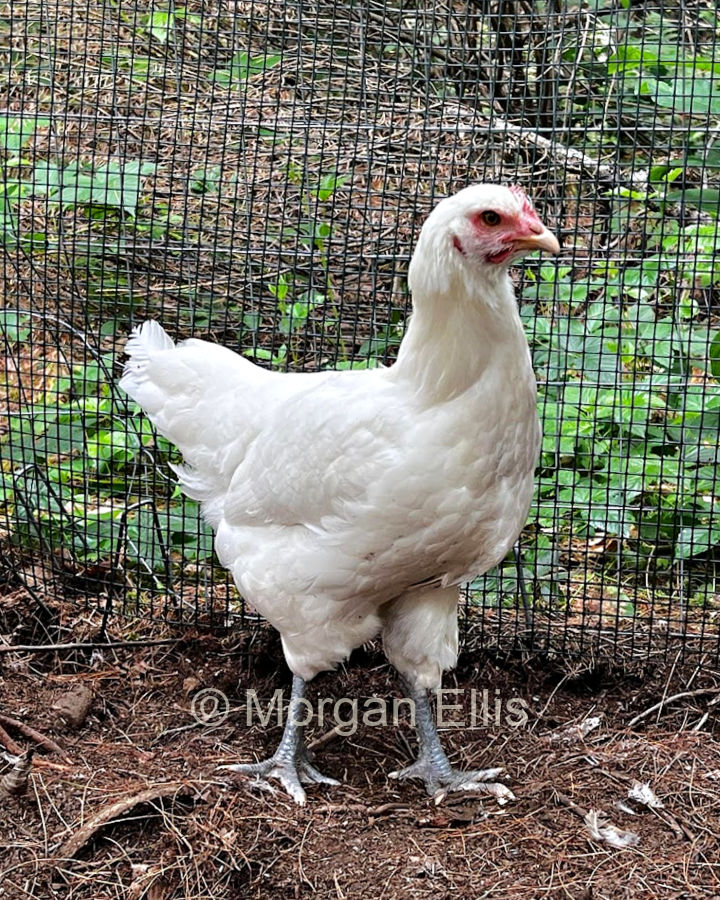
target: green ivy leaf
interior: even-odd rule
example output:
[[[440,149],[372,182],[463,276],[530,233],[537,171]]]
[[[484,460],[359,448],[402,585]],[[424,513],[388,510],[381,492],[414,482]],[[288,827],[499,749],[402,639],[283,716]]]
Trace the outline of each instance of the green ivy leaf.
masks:
[[[709,350],[709,355],[711,366],[711,372],[714,377],[720,378],[720,330],[715,335],[711,342]]]
[[[695,523],[680,530],[675,543],[674,555],[676,559],[688,559],[708,551],[720,543],[720,523]]]
[[[7,155],[16,154],[28,144],[39,128],[48,128],[50,124],[50,118],[28,115],[19,117],[0,116],[0,153]]]
[[[231,60],[229,68],[216,69],[213,74],[213,80],[222,86],[231,88],[240,86],[249,79],[278,64],[283,57],[279,54],[268,54],[253,56],[244,51],[238,51]]]

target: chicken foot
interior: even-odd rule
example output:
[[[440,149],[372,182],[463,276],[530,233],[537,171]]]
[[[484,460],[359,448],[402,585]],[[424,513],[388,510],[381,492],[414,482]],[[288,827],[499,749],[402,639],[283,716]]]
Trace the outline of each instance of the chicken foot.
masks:
[[[267,789],[274,790],[266,779],[271,778],[278,779],[292,799],[299,805],[305,805],[306,795],[302,783],[315,783],[338,785],[339,781],[321,774],[310,762],[310,755],[304,740],[305,725],[298,722],[296,712],[299,702],[304,699],[306,684],[300,677],[294,675],[289,706],[283,734],[275,753],[268,759],[256,763],[227,765],[220,768],[255,777],[256,784]]]
[[[390,773],[389,777],[400,780],[417,779],[424,781],[427,793],[440,802],[448,792],[462,790],[472,790],[488,793],[496,797],[500,804],[515,799],[514,793],[504,785],[493,781],[503,771],[502,767],[479,770],[462,771],[452,767],[443,749],[437,732],[429,699],[425,690],[414,687],[402,678],[409,699],[413,702],[415,711],[415,722],[419,745],[419,754],[415,762],[403,769]]]

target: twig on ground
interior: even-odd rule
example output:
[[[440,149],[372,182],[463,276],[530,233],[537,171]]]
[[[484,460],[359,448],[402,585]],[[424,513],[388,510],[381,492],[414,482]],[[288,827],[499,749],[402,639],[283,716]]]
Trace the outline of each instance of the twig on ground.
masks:
[[[697,689],[692,691],[683,691],[664,698],[657,703],[635,716],[628,724],[628,728],[632,728],[638,723],[656,711],[661,711],[666,705],[677,700],[682,699],[710,694],[717,694],[720,699],[720,691],[716,686],[714,687]],[[714,704],[715,700],[710,702]]]
[[[588,815],[588,810],[573,801],[570,797],[559,791],[555,790],[554,795],[555,799],[565,806],[581,818],[583,819]]]
[[[411,808],[406,803],[398,802],[388,802],[378,806],[366,808],[366,812],[369,818],[372,819],[391,813],[408,812]]]
[[[20,756],[23,754],[24,750],[18,743],[14,741],[4,728],[0,727],[0,742],[9,752],[15,756]]]
[[[65,750],[53,740],[30,726],[22,722],[0,713],[0,726],[6,726],[14,729],[33,741],[48,752],[56,753],[64,758],[68,758]]]
[[[180,643],[181,638],[175,638],[140,640],[133,640],[109,642],[83,642],[35,645],[8,645],[0,646],[0,654],[12,652],[61,652],[84,649],[105,649],[109,650],[123,648],[160,646]]]
[[[109,805],[104,807],[95,814],[64,843],[60,847],[54,857],[55,865],[72,858],[87,844],[91,841],[100,830],[118,820],[139,806],[170,798],[186,797],[195,791],[192,786],[181,782],[171,782],[156,786],[122,798]]]
[[[334,739],[335,737],[339,736],[344,727],[342,724],[338,724],[327,732],[314,739],[313,741],[309,743],[307,749],[312,751]]]
[[[624,172],[615,166],[601,161],[580,150],[565,145],[539,134],[533,129],[511,122],[500,116],[494,116],[483,121],[489,133],[494,133],[514,136],[519,141],[545,151],[553,157],[554,161],[567,169],[579,172],[585,171],[595,175],[600,179],[616,185],[627,185],[637,189],[647,189],[649,181],[649,173],[648,169],[635,172]],[[475,112],[460,103],[455,104],[459,119],[471,117],[473,121],[472,129],[475,133],[478,129]],[[449,103],[446,108],[451,109]]]

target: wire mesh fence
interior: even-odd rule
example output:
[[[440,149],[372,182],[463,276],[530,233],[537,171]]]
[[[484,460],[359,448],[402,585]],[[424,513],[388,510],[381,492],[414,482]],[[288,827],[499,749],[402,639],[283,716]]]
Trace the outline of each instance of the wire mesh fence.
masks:
[[[156,3],[25,0],[1,9],[0,224],[2,254],[5,409],[0,424],[2,578],[7,590],[21,585],[39,599],[77,597],[135,614],[213,626],[250,613],[212,557],[212,539],[195,502],[180,496],[167,463],[176,457],[116,386],[125,335],[134,323],[156,317],[174,337],[204,336],[277,370],[311,370],[392,363],[408,310],[406,268],[421,221],[436,200],[472,181],[521,182],[564,245],[559,262],[530,259],[516,272],[520,307],[534,356],[544,434],[536,498],[522,541],[519,568],[513,558],[467,587],[465,630],[483,644],[519,642],[549,653],[641,657],[678,651],[690,660],[720,656],[718,431],[720,423],[720,58],[715,3],[374,2]]]

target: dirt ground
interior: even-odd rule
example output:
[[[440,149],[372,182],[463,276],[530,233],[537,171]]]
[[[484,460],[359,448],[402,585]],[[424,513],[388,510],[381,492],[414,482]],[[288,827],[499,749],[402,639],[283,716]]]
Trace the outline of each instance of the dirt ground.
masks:
[[[277,723],[246,725],[246,689],[266,699],[290,684],[276,636],[265,627],[221,637],[156,630],[146,637],[170,643],[100,650],[88,648],[52,653],[5,650],[5,645],[28,642],[8,596],[0,608],[0,740],[11,751],[36,750],[26,794],[5,796],[0,805],[0,899],[38,898],[165,900],[176,898],[399,898],[572,898],[717,898],[720,894],[720,750],[717,715],[720,704],[720,676],[713,671],[668,669],[644,675],[598,672],[570,678],[538,661],[491,660],[467,647],[446,686],[465,689],[446,702],[464,702],[460,727],[444,727],[440,735],[454,763],[467,767],[502,766],[517,800],[504,805],[483,794],[452,795],[436,805],[419,784],[390,780],[387,773],[410,760],[415,740],[406,720],[396,727],[362,724],[352,736],[339,736],[330,719],[309,729],[319,769],[341,780],[341,787],[309,787],[307,806],[298,808],[283,794],[260,790],[247,779],[217,768],[220,764],[268,755],[280,737]],[[316,696],[357,698],[361,711],[372,696],[391,703],[400,694],[378,649],[370,647],[356,654],[345,669],[316,680]],[[92,639],[100,617],[70,608],[61,612],[65,642]],[[469,698],[472,687],[500,703],[501,720],[470,727]],[[511,699],[523,701],[526,724],[503,722]],[[202,705],[207,688],[228,697],[229,710]],[[138,639],[135,627],[118,621],[111,629],[113,639]],[[649,786],[651,807],[627,797],[636,782]],[[11,754],[0,765],[0,776],[12,768]]]

